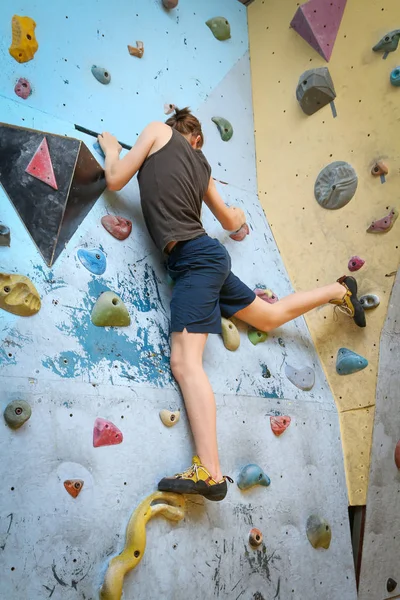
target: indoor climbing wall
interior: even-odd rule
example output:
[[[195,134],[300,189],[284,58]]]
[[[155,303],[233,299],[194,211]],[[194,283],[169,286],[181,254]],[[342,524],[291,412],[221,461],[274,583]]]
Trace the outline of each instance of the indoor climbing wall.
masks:
[[[0,94],[0,324],[1,404],[5,421],[0,438],[4,495],[0,510],[0,555],[3,568],[2,591],[7,598],[95,599],[104,581],[121,597],[107,564],[123,550],[128,520],[140,503],[161,517],[148,524],[148,548],[141,533],[138,545],[128,547],[134,565],[144,560],[123,583],[125,597],[187,599],[220,598],[335,599],[354,600],[356,596],[338,418],[330,390],[303,318],[266,336],[237,322],[241,344],[235,352],[226,349],[220,336],[210,336],[203,361],[216,395],[222,470],[235,480],[224,503],[210,503],[197,496],[168,506],[150,506],[159,479],[190,465],[192,442],[183,402],[169,369],[169,304],[171,293],[162,258],[155,250],[144,227],[136,178],[118,194],[104,191],[103,160],[93,147],[95,139],[81,130],[110,131],[129,147],[149,120],[165,120],[164,104],[190,105],[203,122],[208,157],[223,199],[244,209],[250,232],[241,243],[231,239],[205,208],[204,221],[208,232],[222,241],[231,253],[234,271],[271,303],[291,292],[291,286],[257,195],[252,103],[246,8],[237,0],[187,0],[166,11],[161,1],[98,3],[95,12],[75,2],[62,9],[32,1],[0,8],[1,47],[3,71]],[[233,137],[224,142],[217,126],[223,117],[233,126]],[[12,55],[9,50],[14,11],[35,21],[15,19]],[[159,417],[165,409],[174,413],[171,429]],[[104,319],[104,304],[112,311],[113,327]]]
[[[399,552],[398,517],[398,496],[400,488],[400,453],[398,404],[400,379],[398,365],[400,352],[400,278],[398,273],[392,292],[388,308],[386,320],[381,335],[375,418],[372,446],[370,479],[368,493],[360,579],[359,596],[361,600],[374,600],[378,598],[399,598],[400,571],[397,557]]]
[[[340,313],[334,316],[332,306],[328,305],[310,313],[306,319],[336,401],[339,414],[350,505],[364,505],[366,501],[374,410],[380,334],[399,260],[399,223],[393,223],[400,206],[398,196],[400,157],[396,124],[400,117],[399,89],[394,84],[396,68],[400,63],[399,35],[386,36],[399,27],[398,1],[392,0],[363,2],[359,0],[326,2],[314,0],[301,7],[297,1],[261,0],[248,8],[257,158],[258,192],[280,252],[295,290],[305,290],[329,283],[353,270],[358,283],[359,295],[378,295],[380,305],[366,312],[367,328],[358,328],[347,316]],[[341,347],[362,356],[360,371],[344,376],[336,371],[337,356]],[[392,208],[396,209],[383,225],[382,233],[374,235],[367,231],[373,222],[389,215]],[[328,68],[328,77],[320,72],[309,74],[306,70]],[[318,177],[323,168],[340,161],[347,165],[333,165]],[[378,299],[369,296],[366,301],[373,307]],[[382,161],[383,171],[376,163]]]

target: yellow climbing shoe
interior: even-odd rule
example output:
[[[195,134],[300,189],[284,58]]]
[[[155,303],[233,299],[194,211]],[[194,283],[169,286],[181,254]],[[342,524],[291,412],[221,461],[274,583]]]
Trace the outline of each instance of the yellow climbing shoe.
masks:
[[[208,471],[202,464],[198,456],[193,456],[193,463],[190,468],[183,472],[170,477],[165,477],[158,483],[158,490],[163,491],[185,494],[198,494],[203,496],[207,499],[213,501],[219,501],[224,499],[227,493],[227,480],[233,484],[233,480],[229,477],[225,475],[222,480],[218,482],[213,479]]]

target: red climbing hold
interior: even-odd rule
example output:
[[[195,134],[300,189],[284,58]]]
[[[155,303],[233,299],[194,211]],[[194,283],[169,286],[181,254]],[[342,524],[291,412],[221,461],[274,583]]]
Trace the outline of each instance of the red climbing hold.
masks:
[[[93,436],[93,446],[96,447],[120,444],[123,440],[123,434],[113,423],[102,418],[97,418],[94,425]]]
[[[400,439],[396,444],[394,456],[395,462],[395,463],[398,469],[400,469]]]
[[[37,179],[42,181],[56,190],[58,190],[58,188],[54,173],[48,146],[45,136],[42,141],[27,167],[25,171]]]
[[[132,228],[132,222],[129,220],[119,216],[107,215],[101,218],[101,222],[104,228],[112,235],[116,238],[120,240],[124,240],[130,235]]]
[[[71,479],[73,480],[68,480],[64,481],[64,486],[67,492],[74,498],[76,498],[79,494],[82,489],[84,482],[83,480],[75,479]]]
[[[275,417],[271,416],[270,419],[271,428],[274,434],[278,437],[284,433],[284,432],[289,426],[291,422],[291,418],[288,416],[281,416]]]

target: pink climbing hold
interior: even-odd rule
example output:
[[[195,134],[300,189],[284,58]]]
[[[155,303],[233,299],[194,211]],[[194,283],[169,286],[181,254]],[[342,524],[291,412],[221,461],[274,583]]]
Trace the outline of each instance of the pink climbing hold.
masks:
[[[349,271],[353,272],[357,271],[362,268],[362,267],[365,263],[365,261],[361,258],[357,256],[352,256],[354,257],[351,257],[348,263],[348,267]]]
[[[274,303],[278,302],[279,299],[275,293],[271,290],[267,288],[256,288],[253,290],[256,295],[257,296],[264,301],[270,304],[274,304]]]
[[[231,234],[230,233],[230,238],[234,240],[235,241],[242,241],[248,234],[249,236],[250,231],[248,226],[245,222],[237,231]]]
[[[94,425],[93,434],[93,446],[96,447],[120,444],[123,440],[123,434],[113,423],[102,418],[97,418]]]
[[[372,233],[384,233],[391,230],[394,224],[398,217],[399,213],[396,208],[392,208],[388,215],[378,220],[372,222],[371,226],[367,230],[367,232]]]
[[[25,171],[37,179],[40,180],[56,190],[58,190],[58,188],[54,173],[53,167],[46,138],[44,137],[42,141],[28,165]]]
[[[329,62],[346,5],[346,0],[310,0],[298,8],[290,24],[293,29],[307,42],[328,62]]]
[[[284,415],[285,416],[270,417],[270,422],[271,428],[275,436],[279,437],[279,436],[283,434],[286,429],[288,428],[291,422],[291,417]]]
[[[27,99],[32,92],[31,86],[28,80],[24,78],[20,78],[16,84],[14,88],[16,95],[23,99]]]

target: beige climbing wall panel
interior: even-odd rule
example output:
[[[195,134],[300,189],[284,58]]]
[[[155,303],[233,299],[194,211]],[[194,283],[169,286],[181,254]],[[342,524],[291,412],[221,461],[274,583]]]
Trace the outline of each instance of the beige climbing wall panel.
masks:
[[[400,208],[399,190],[400,178],[400,90],[390,85],[389,76],[392,69],[400,63],[400,49],[389,54],[386,60],[371,48],[387,32],[400,26],[398,0],[348,0],[331,59],[328,65],[289,25],[299,4],[294,0],[257,0],[248,9],[259,195],[295,290],[304,290],[332,282],[347,271],[348,259],[357,254],[367,262],[356,274],[361,294],[371,292],[380,295],[381,306],[367,313],[367,329],[359,329],[343,315],[334,321],[331,305],[309,313],[307,321],[335,397],[340,418],[350,505],[365,505],[369,468],[369,458],[373,425],[380,332],[386,315],[388,301],[399,259],[399,221],[389,233],[381,235],[365,234],[372,220],[384,216],[391,205]],[[334,160],[348,161],[355,169],[359,180],[356,195],[348,205],[337,211],[324,210],[314,199],[314,184],[319,171]],[[306,69],[328,66],[337,94],[335,119],[329,104],[312,116],[306,116],[298,105],[295,94],[299,77]],[[337,376],[335,369],[337,351],[342,345],[368,358],[369,366],[364,371],[345,377]],[[383,158],[390,169],[385,184],[370,174],[371,167],[377,158]]]

